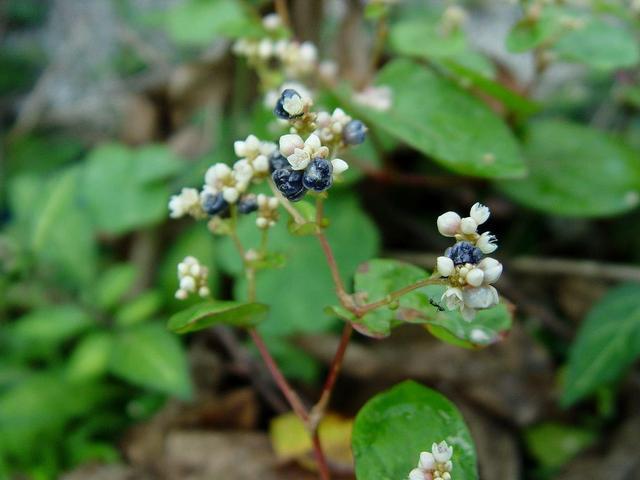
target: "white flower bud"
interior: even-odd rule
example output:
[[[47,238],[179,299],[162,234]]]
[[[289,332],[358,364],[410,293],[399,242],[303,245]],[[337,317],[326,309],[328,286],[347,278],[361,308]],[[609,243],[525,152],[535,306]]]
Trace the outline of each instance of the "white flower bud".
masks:
[[[180,263],[179,263],[177,268],[178,270],[178,275],[183,276],[189,273],[190,267],[186,262],[182,262]]]
[[[267,219],[263,217],[257,217],[256,220],[256,224],[258,228],[263,229],[267,228],[269,225],[269,223]]]
[[[499,297],[496,289],[492,286],[479,286],[481,287],[469,288],[465,288],[462,293],[463,299],[465,306],[475,309],[485,309],[493,307],[499,303]]]
[[[195,290],[196,283],[194,278],[190,276],[185,276],[180,279],[180,289],[184,290],[188,292],[191,292]]]
[[[301,137],[295,134],[286,134],[281,136],[279,140],[279,148],[280,152],[283,156],[288,157],[293,154],[296,149],[304,149],[305,144]]]
[[[194,264],[190,266],[189,271],[190,275],[194,277],[198,277],[201,274],[202,268],[200,264]]]
[[[275,30],[281,26],[281,21],[279,15],[276,13],[272,13],[263,17],[262,22],[263,25],[266,30],[271,31]]]
[[[490,211],[489,208],[479,203],[475,203],[471,208],[470,213],[470,217],[474,219],[478,226],[479,225],[485,223],[488,219],[490,215]]]
[[[254,169],[258,172],[262,172],[263,173],[268,171],[269,169],[269,163],[268,158],[264,155],[260,155],[254,159],[253,164]]]
[[[203,286],[199,288],[198,293],[200,297],[204,298],[209,296],[210,292],[209,288],[207,286]]]
[[[179,300],[184,300],[188,297],[188,293],[186,290],[180,289],[178,290],[177,290],[175,294],[175,298]]]
[[[221,163],[216,163],[212,168],[213,173],[214,173],[217,178],[224,178],[228,177],[231,173],[231,169],[227,164]]]
[[[479,262],[478,267],[484,271],[484,282],[487,284],[493,284],[500,278],[503,268],[501,263],[495,259],[490,257],[487,257]]]
[[[451,258],[445,256],[441,256],[437,258],[437,270],[440,275],[444,277],[448,277],[454,272],[455,268],[453,261]]]
[[[437,227],[440,233],[444,236],[449,237],[453,237],[459,231],[461,219],[459,215],[455,212],[449,211],[439,216],[437,220]]]
[[[333,168],[333,175],[336,176],[341,174],[346,171],[349,167],[347,163],[344,160],[337,158],[331,161]]]
[[[316,135],[315,134],[311,134],[304,143],[304,146],[309,148],[314,152],[322,147],[320,138]]]
[[[483,284],[484,277],[484,273],[481,269],[477,268],[472,268],[468,273],[465,278],[466,282],[470,285],[474,287],[478,287]]]
[[[223,190],[223,196],[224,200],[231,204],[235,203],[238,199],[239,197],[239,193],[237,189],[233,187],[225,187]]]
[[[419,468],[425,470],[433,470],[435,466],[435,459],[432,453],[430,452],[421,452],[420,457],[419,464]]]
[[[484,254],[490,254],[494,252],[498,248],[497,243],[497,238],[489,232],[483,232],[477,240],[476,245]]]
[[[451,480],[452,477],[451,476],[449,472],[443,472],[441,475],[441,479],[444,480]]]
[[[464,234],[468,235],[471,234],[476,233],[478,225],[476,221],[472,218],[470,217],[466,217],[461,220],[460,225],[460,231]]]
[[[432,453],[437,463],[443,463],[448,461],[451,459],[453,452],[453,448],[447,445],[447,441],[443,441],[438,444],[433,443],[432,448]]]
[[[302,98],[298,95],[292,95],[292,96],[284,99],[283,104],[283,108],[291,117],[295,117],[301,115],[304,110],[304,102]]]
[[[234,151],[237,157],[242,157],[246,156],[247,152],[244,141],[235,141],[234,144]]]

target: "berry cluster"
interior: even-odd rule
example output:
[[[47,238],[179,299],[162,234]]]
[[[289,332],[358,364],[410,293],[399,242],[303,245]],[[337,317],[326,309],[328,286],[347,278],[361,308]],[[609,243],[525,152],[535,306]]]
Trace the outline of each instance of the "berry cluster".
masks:
[[[193,256],[186,256],[182,262],[178,264],[177,270],[179,283],[179,289],[175,292],[175,297],[180,300],[184,300],[192,293],[196,293],[203,298],[209,296],[208,278],[209,272],[208,268],[204,266]]]
[[[302,97],[297,91],[289,89],[282,92],[273,113],[279,118],[290,121],[293,133],[281,136],[279,140],[279,154],[273,154],[270,161],[273,182],[286,199],[298,202],[309,190],[319,193],[328,190],[332,185],[335,178],[348,169],[348,165],[344,160],[337,158],[329,159],[331,151],[335,154],[339,149],[362,143],[365,139],[367,129],[363,123],[348,116],[340,109],[336,109],[331,115],[327,112],[312,113],[309,109],[313,102]],[[297,132],[311,131],[305,141]]]
[[[437,258],[437,273],[447,279],[448,287],[441,299],[450,310],[459,310],[465,320],[473,320],[476,310],[490,308],[499,303],[499,297],[497,291],[492,285],[498,280],[502,272],[502,264],[493,258],[484,256],[497,250],[496,237],[487,232],[481,234],[477,233],[478,226],[486,222],[491,214],[486,206],[477,203],[472,206],[469,217],[461,218],[456,212],[448,212],[438,217],[437,224],[439,232],[444,236],[456,238],[456,243],[445,251],[445,255]]]
[[[452,463],[451,458],[453,454],[453,448],[445,441],[438,443],[433,443],[431,452],[421,452],[418,466],[409,473],[409,480],[451,480]]]

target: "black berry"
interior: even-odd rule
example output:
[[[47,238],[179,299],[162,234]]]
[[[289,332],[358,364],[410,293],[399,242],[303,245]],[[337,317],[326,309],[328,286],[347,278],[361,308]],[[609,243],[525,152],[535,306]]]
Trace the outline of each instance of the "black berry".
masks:
[[[286,157],[283,156],[280,152],[276,150],[269,158],[270,170],[272,174],[276,170],[285,168],[290,165]]]
[[[243,197],[239,200],[237,205],[237,209],[240,214],[248,214],[258,210],[258,206],[257,199],[255,195],[248,195]]]
[[[468,263],[473,264],[477,264],[484,256],[481,250],[468,242],[459,242],[454,245],[445,251],[445,255],[452,259],[454,265],[460,265]]]
[[[228,213],[229,205],[227,201],[223,198],[223,194],[221,192],[214,195],[207,195],[202,203],[203,210],[209,215],[214,216],[222,216],[226,213]]]
[[[343,130],[343,139],[346,144],[351,145],[357,145],[363,143],[366,137],[367,128],[361,121],[357,120],[352,120],[346,124]]]
[[[304,172],[303,179],[303,184],[305,188],[319,192],[325,191],[332,186],[332,178],[333,166],[329,161],[321,158],[317,158],[312,160]]]
[[[303,197],[307,190],[303,184],[303,172],[294,170],[289,167],[279,169],[273,172],[272,177],[274,183],[278,189],[283,195],[286,198],[291,201],[298,201]]]
[[[289,119],[300,117],[303,113],[295,115],[290,115],[284,108],[284,101],[295,96],[302,97],[296,90],[292,89],[285,89],[282,93],[278,100],[274,109],[274,113],[278,118],[286,120],[291,120]]]

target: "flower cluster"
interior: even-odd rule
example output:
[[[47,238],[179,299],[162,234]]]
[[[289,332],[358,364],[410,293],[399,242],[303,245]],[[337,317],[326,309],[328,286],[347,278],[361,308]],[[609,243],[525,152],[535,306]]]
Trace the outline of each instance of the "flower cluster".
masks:
[[[290,121],[292,133],[279,137],[279,153],[272,156],[271,162],[272,178],[275,185],[285,198],[291,201],[298,201],[310,190],[320,193],[325,191],[331,187],[335,178],[348,169],[348,165],[343,159],[333,158],[339,149],[362,143],[365,139],[367,130],[364,124],[358,120],[354,120],[338,107],[332,114],[325,112],[314,113],[310,111],[312,102],[306,100],[297,91],[289,89],[283,92],[274,109],[274,114],[279,118]],[[298,134],[304,131],[312,131],[305,140]]]
[[[453,448],[445,441],[438,443],[433,443],[431,452],[421,452],[418,467],[412,470],[409,474],[409,480],[451,480],[451,476],[452,464],[451,459],[453,452]]]
[[[263,194],[259,194],[256,200],[257,208],[258,214],[257,212],[256,224],[259,229],[266,229],[275,226],[278,216],[277,210],[279,203],[278,199],[275,197],[269,197]]]
[[[179,289],[175,292],[175,297],[180,300],[184,300],[192,293],[197,293],[200,297],[205,297],[209,296],[208,279],[209,272],[208,268],[204,266],[193,256],[186,256],[183,261],[179,263],[177,269],[179,284]]]
[[[204,218],[205,215],[202,207],[198,190],[191,188],[183,188],[179,194],[171,196],[169,203],[170,214],[171,218],[180,218],[186,215],[189,215],[197,219]]]
[[[502,272],[502,264],[493,258],[484,256],[497,250],[496,237],[487,232],[481,234],[477,232],[478,226],[486,222],[490,215],[489,208],[477,202],[471,208],[469,217],[461,218],[456,212],[448,212],[438,217],[437,224],[439,232],[444,236],[455,238],[456,243],[445,251],[445,255],[437,258],[437,273],[447,279],[448,287],[441,299],[450,310],[460,310],[464,319],[469,321],[473,319],[477,310],[490,308],[499,303],[499,297],[497,291],[492,285],[498,280]]]

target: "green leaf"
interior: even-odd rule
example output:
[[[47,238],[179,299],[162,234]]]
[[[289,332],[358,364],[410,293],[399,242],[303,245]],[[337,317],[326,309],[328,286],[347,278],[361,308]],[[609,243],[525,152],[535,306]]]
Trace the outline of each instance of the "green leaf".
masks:
[[[219,324],[224,324],[242,327],[253,327],[257,326],[267,313],[269,309],[267,305],[256,303],[245,303],[229,301],[220,301],[218,302],[204,302],[191,307],[175,314],[171,317],[168,324],[168,328],[173,331],[181,334],[201,330]]]
[[[389,111],[382,112],[352,104],[351,109],[372,125],[417,149],[448,169],[461,174],[492,178],[505,178],[521,176],[525,171],[518,144],[506,124],[482,102],[450,81],[437,75],[425,67],[408,60],[395,60],[385,66],[379,74],[376,83],[390,87],[393,93],[392,106]],[[349,97],[342,92],[343,101],[349,104]]]
[[[176,43],[187,46],[206,46],[218,37],[237,37],[248,36],[261,32],[261,25],[243,9],[242,3],[234,0],[186,0],[167,11],[165,17],[166,27],[170,35]]]
[[[640,50],[634,34],[622,25],[609,23],[603,20],[596,20],[588,23],[582,28],[577,29],[566,34],[555,44],[554,49],[560,58],[585,64],[597,69],[608,70],[631,67],[637,64],[640,59]]]
[[[621,142],[595,129],[562,121],[542,120],[530,124],[524,151],[530,172],[528,177],[522,180],[505,181],[500,183],[501,189],[515,200],[529,207],[555,214],[573,216],[605,216],[621,213],[637,206],[640,199],[640,155]]]
[[[423,17],[421,18],[414,18],[394,23],[390,29],[389,38],[390,45],[395,52],[402,55],[414,56],[427,59],[450,57],[463,53],[467,47],[464,32],[460,29],[447,33],[443,33],[440,22],[436,19]]]
[[[610,291],[587,315],[570,350],[567,370],[565,375],[561,403],[565,406],[570,406],[595,391],[598,387],[617,380],[624,372],[640,355],[640,288],[640,284],[626,284]]]
[[[163,181],[178,169],[180,164],[166,153],[160,154],[160,147],[132,150],[118,144],[105,144],[92,151],[86,162],[83,183],[83,194],[96,225],[99,230],[116,235],[122,234],[134,229],[155,224],[167,217],[167,203],[170,195],[168,188]],[[153,172],[157,166],[158,172]]]
[[[95,305],[100,308],[106,310],[116,306],[122,299],[133,285],[137,275],[136,269],[133,265],[125,264],[117,264],[111,266],[101,275],[95,288]]]
[[[62,305],[58,306],[50,306],[30,313],[20,318],[9,326],[9,339],[11,344],[20,351],[31,357],[36,356],[46,355],[53,351],[62,343],[74,337],[94,325],[94,321],[86,312],[76,305]]]
[[[406,381],[383,393],[377,395],[367,402],[357,415],[354,426],[352,440],[352,447],[355,460],[357,480],[398,480],[407,478],[410,471],[417,466],[421,451],[430,451],[433,443],[445,440],[453,449],[453,462],[452,478],[463,480],[474,480],[478,478],[476,454],[472,438],[461,414],[453,403],[437,392],[412,381]]]
[[[151,324],[139,326],[121,331],[114,336],[112,354],[109,369],[115,375],[127,381],[140,386],[177,396],[183,399],[191,398],[192,389],[186,357],[182,347],[177,338],[166,330],[160,325]]]
[[[67,367],[67,379],[74,382],[82,382],[102,376],[107,370],[109,365],[113,343],[111,334],[106,332],[93,332],[82,338],[71,354],[69,360]]]
[[[335,325],[335,320],[323,314],[325,306],[336,302],[335,289],[328,265],[317,239],[309,236],[301,237],[291,236],[284,221],[280,221],[269,233],[269,250],[286,254],[287,262],[283,268],[261,271],[257,276],[257,298],[270,305],[269,318],[258,327],[264,335],[283,336],[303,332],[314,332],[325,331]],[[332,192],[325,206],[325,212],[331,223],[325,232],[332,247],[343,279],[349,279],[359,264],[377,253],[379,241],[375,227],[359,206],[354,197],[345,193]],[[239,262],[230,262],[238,256],[231,243],[225,240],[219,256],[220,261],[225,261],[224,267],[236,276],[234,290],[236,299],[246,299],[247,284]],[[259,245],[261,235],[252,218],[243,218],[239,225],[239,234],[244,245]]]
[[[525,431],[525,438],[528,449],[539,464],[546,468],[554,470],[560,468],[568,462],[580,452],[594,443],[598,437],[594,431],[583,428],[555,423],[544,423],[530,428]]]
[[[129,326],[140,323],[148,319],[159,310],[163,303],[163,298],[161,293],[157,291],[148,291],[141,294],[124,305],[116,312],[115,319],[117,325],[124,326]]]
[[[485,310],[479,311],[472,322],[465,321],[457,311],[441,311],[433,303],[438,304],[446,288],[444,285],[429,285],[413,291],[399,298],[396,308],[385,306],[368,313],[354,327],[364,334],[375,337],[389,336],[392,329],[405,323],[419,323],[426,324],[427,329],[435,336],[448,343],[467,348],[477,348],[487,346],[500,340],[511,325],[511,315],[504,304]],[[363,264],[358,268],[355,278],[355,291],[368,303],[383,299],[393,292],[429,277],[428,273],[420,268],[403,262],[385,259],[373,259]],[[354,321],[348,317],[349,313],[334,308],[332,313],[348,321]]]
[[[563,9],[548,6],[544,6],[540,18],[536,21],[525,17],[517,23],[510,32],[506,40],[507,49],[511,52],[516,53],[522,53],[540,46],[546,42],[551,42],[564,32],[567,28],[562,26],[561,19],[563,13]]]

